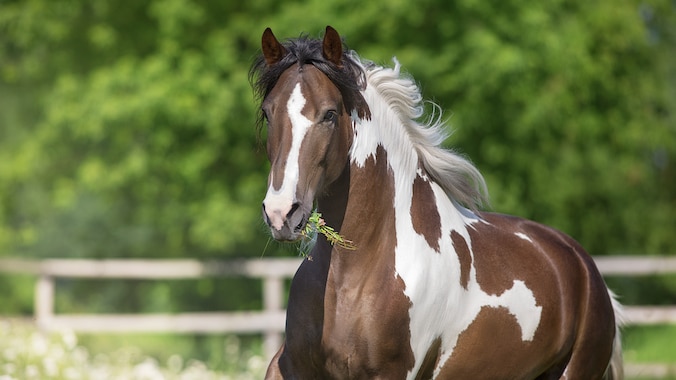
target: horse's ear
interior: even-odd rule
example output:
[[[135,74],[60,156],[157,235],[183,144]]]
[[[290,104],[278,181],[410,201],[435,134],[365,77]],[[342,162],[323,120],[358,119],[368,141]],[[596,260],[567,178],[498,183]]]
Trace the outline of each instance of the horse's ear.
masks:
[[[341,38],[336,30],[330,26],[327,26],[323,41],[323,57],[337,66],[342,68],[342,60],[343,50],[342,45]]]
[[[268,26],[265,30],[262,36],[262,52],[266,62],[268,65],[272,65],[280,61],[287,53],[287,52],[283,45],[277,40],[272,31]]]

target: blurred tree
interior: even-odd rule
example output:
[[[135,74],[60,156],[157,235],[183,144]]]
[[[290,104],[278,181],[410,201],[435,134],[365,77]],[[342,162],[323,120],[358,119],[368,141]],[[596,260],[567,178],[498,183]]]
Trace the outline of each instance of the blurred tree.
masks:
[[[243,53],[254,54],[254,45],[242,46],[239,36],[220,27],[220,16],[229,14],[226,8],[207,9],[204,4],[180,0],[166,0],[128,7],[114,2],[59,2],[39,1],[4,4],[3,14],[8,38],[2,46],[7,62],[4,78],[8,85],[45,84],[49,89],[31,93],[42,97],[39,108],[41,115],[11,152],[13,167],[3,171],[11,188],[6,197],[8,228],[22,231],[8,245],[23,246],[30,254],[44,256],[162,256],[236,254],[261,254],[258,200],[265,187],[264,158],[257,154],[252,124],[253,102],[247,79],[248,59]]]
[[[659,55],[674,48],[673,35],[661,41],[649,41],[649,27],[638,11],[649,8],[673,18],[673,5],[662,6],[633,3],[545,3],[516,7],[504,2],[477,8],[470,2],[459,2],[455,12],[467,16],[445,23],[452,42],[434,60],[440,80],[428,80],[430,91],[445,99],[454,111],[454,121],[458,126],[458,145],[473,157],[487,176],[496,209],[530,218],[558,227],[578,239],[594,254],[614,252],[647,253],[674,252],[676,242],[668,231],[676,229],[674,192],[664,192],[665,179],[669,170],[673,171],[676,150],[673,112],[674,98],[665,98],[670,85],[673,92],[674,81],[668,81]],[[670,158],[660,163],[654,159],[659,156]]]
[[[421,84],[426,96],[451,111],[455,133],[450,143],[471,157],[488,179],[494,210],[522,216],[559,228],[580,241],[593,254],[622,253],[676,253],[676,195],[675,169],[676,137],[676,9],[672,1],[595,2],[551,2],[528,4],[512,1],[482,4],[472,0],[448,2],[428,0],[409,4],[403,1],[347,7],[347,1],[327,4],[323,12],[343,14],[335,26],[362,55],[383,62],[394,54]]]
[[[218,2],[181,0],[125,1],[40,0],[16,1],[0,1],[0,251],[30,256],[147,257],[261,255],[268,237],[260,221],[260,201],[264,194],[267,162],[257,146],[253,126],[255,105],[247,79],[248,66],[259,48],[261,31],[270,25],[278,36],[294,37],[303,31],[318,36],[327,23],[333,25],[362,57],[386,64],[395,55],[420,83],[426,95],[448,109],[455,131],[451,144],[469,155],[488,178],[494,209],[550,224],[571,234],[593,253],[676,253],[676,174],[676,118],[676,20],[673,2],[667,0],[589,3],[584,1],[525,3],[514,1],[487,3],[465,0],[450,3],[440,0],[369,2],[342,0]]]

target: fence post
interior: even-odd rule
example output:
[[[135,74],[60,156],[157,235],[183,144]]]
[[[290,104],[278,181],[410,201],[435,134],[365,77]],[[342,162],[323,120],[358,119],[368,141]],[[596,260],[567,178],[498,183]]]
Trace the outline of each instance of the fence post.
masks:
[[[37,281],[35,291],[35,297],[34,312],[37,326],[41,329],[48,329],[54,314],[54,278],[45,274],[41,274]]]
[[[266,276],[263,281],[263,306],[265,312],[273,312],[283,310],[283,298],[284,288],[283,279],[277,276]],[[271,360],[281,346],[282,342],[282,334],[273,330],[264,331],[263,349],[266,360]]]

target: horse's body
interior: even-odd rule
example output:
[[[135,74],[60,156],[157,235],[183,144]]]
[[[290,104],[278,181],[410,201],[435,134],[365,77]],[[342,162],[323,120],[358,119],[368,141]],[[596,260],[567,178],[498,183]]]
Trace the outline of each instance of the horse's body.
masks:
[[[392,69],[368,65],[343,50],[339,35],[329,27],[323,41],[301,38],[281,45],[267,29],[263,37],[263,56],[254,68],[263,111],[268,123],[268,154],[272,165],[263,214],[276,240],[296,240],[316,202],[327,224],[355,243],[356,251],[332,246],[321,237],[293,279],[288,304],[285,342],[269,367],[267,378],[320,379],[376,378],[389,379],[614,379],[621,378],[621,353],[615,319],[616,305],[589,255],[571,238],[548,227],[519,218],[475,211],[475,204],[480,201],[483,179],[473,166],[462,157],[437,147],[443,139],[440,121],[421,126],[415,120],[421,116],[420,94],[412,80],[400,76],[398,64]]]

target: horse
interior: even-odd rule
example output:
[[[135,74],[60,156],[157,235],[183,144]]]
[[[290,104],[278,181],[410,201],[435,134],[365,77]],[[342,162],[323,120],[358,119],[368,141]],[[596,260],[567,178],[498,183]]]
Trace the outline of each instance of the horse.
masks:
[[[447,125],[438,112],[425,117],[425,102],[413,78],[401,73],[401,66],[395,57],[393,67],[383,67],[364,59],[346,47],[337,31],[328,25],[323,38],[314,39],[306,35],[280,42],[268,27],[262,35],[262,53],[254,61],[248,75],[260,103],[259,132],[267,130],[266,152],[271,165],[261,214],[276,241],[299,241],[315,208],[327,223],[354,244],[351,250],[331,243],[321,235],[293,278],[289,293],[284,342],[267,369],[266,379],[619,379],[623,378],[620,330],[621,307],[585,250],[570,237],[550,227],[521,218],[481,211],[488,198],[484,179],[476,167],[462,155],[441,146],[446,137]]]

